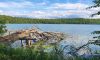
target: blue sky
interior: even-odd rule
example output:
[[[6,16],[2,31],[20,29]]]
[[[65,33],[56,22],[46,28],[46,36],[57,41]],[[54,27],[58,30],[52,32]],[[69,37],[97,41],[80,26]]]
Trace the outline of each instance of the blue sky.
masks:
[[[0,3],[0,14],[2,15],[6,15],[20,17],[35,18],[44,18],[49,19],[53,18],[51,19],[56,18],[100,18],[100,15],[99,15],[92,17],[88,17],[92,14],[95,13],[100,10],[100,8],[89,9],[87,10],[85,9],[86,7],[94,5],[93,1],[92,3],[93,0],[1,0]]]

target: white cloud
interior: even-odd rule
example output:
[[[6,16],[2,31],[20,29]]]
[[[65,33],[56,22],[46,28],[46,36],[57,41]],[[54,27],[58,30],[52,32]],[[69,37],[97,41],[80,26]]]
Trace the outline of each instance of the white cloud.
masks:
[[[47,9],[52,8],[56,8],[69,9],[86,9],[84,8],[88,7],[88,5],[80,3],[74,3],[76,4],[68,3],[64,4],[54,3],[56,4],[52,4],[51,7],[45,8]]]
[[[1,9],[0,12],[3,12]]]
[[[0,7],[8,7],[8,5],[6,3],[2,2],[0,2]]]
[[[42,3],[37,3],[37,5],[45,5],[47,3],[44,2]]]
[[[88,10],[96,11],[100,11],[100,7],[95,8],[87,9]]]
[[[26,13],[29,13],[29,11],[23,11],[24,15]]]
[[[11,11],[2,11],[4,12],[0,12],[0,14],[4,15],[8,15],[13,16],[14,15],[21,14],[19,12]]]
[[[11,11],[6,11],[0,12],[0,14],[5,15],[15,16],[22,17],[35,18],[73,18],[71,17],[78,18],[76,17],[81,18],[100,18],[100,14],[99,16],[89,17],[93,12],[94,11],[84,10],[76,10],[62,11],[58,11],[55,10],[51,11],[24,11],[23,13]]]
[[[46,9],[57,9],[59,7],[46,7],[48,8],[43,8]]]
[[[41,9],[40,6],[42,7],[47,4],[45,2],[39,3],[35,3],[28,1],[22,1],[20,2],[0,2],[0,8],[6,8],[6,10],[19,10],[21,9],[19,8],[24,9],[26,10],[39,8]],[[28,8],[29,9],[27,9],[27,8]]]
[[[34,6],[33,3],[32,3],[28,1],[24,1],[19,3],[17,2],[0,2],[0,7],[5,8],[15,7],[13,8],[17,7],[22,7],[20,8],[27,6]]]
[[[17,11],[4,11],[0,10],[0,14],[5,15],[16,16],[21,17],[36,18],[74,18],[72,17],[76,18],[78,17],[79,18],[100,18],[100,15],[92,17],[88,17],[92,14],[95,13],[99,10],[100,10],[100,8],[90,9],[86,9],[88,10],[84,9],[89,6],[88,5],[80,3],[77,3],[73,4],[69,3],[63,4],[62,4],[57,3],[53,4],[49,7],[45,8],[48,9],[50,10],[43,10],[39,11],[41,10],[32,11],[28,11],[28,10],[22,12],[21,10],[21,12]],[[16,2],[4,3],[0,2],[1,3],[0,6],[1,7],[21,7],[30,6],[38,5],[41,4],[39,5],[43,5],[47,4],[43,2],[44,3],[36,3],[33,5],[33,3],[32,2],[24,1],[25,2],[18,3]],[[63,9],[67,9],[65,10],[59,10],[60,9],[59,8]],[[51,10],[49,9],[54,9],[56,10]],[[57,10],[55,9],[59,9]],[[67,10],[68,9],[70,10]]]
[[[37,13],[41,14],[45,12],[39,11],[34,11],[31,13]]]
[[[45,3],[49,3],[49,1],[47,0],[43,0]]]

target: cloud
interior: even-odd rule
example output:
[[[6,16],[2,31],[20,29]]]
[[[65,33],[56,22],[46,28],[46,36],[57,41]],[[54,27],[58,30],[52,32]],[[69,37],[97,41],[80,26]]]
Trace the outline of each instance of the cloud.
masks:
[[[19,12],[11,11],[2,11],[4,12],[0,12],[1,15],[8,15],[13,16],[14,15],[21,14]]]
[[[46,5],[46,3],[44,2],[40,3],[33,3],[36,5]]]
[[[37,13],[41,14],[46,12],[38,11],[34,11],[31,13],[34,13],[39,14]]]
[[[44,1],[43,3],[39,3],[39,5],[45,5],[46,3]]]
[[[45,3],[49,3],[49,1],[47,0],[43,0]]]
[[[96,11],[100,11],[100,7],[95,8],[87,9],[88,10]]]
[[[57,9],[59,7],[46,7],[48,8],[43,8],[46,9]]]
[[[0,12],[3,12],[1,9]]]
[[[64,4],[56,3],[54,4],[52,4],[51,7],[45,8],[48,9],[55,8],[55,9],[59,8],[64,9],[86,9],[84,8],[88,7],[88,5],[80,3],[74,3],[76,4],[68,3]]]
[[[88,5],[80,3],[73,3],[75,4],[70,3],[62,4],[58,3],[54,3],[54,4],[49,5],[51,6],[46,6],[46,9],[45,7],[46,10],[37,10],[37,9],[34,11],[33,11],[29,9],[25,10],[27,11],[22,10],[21,12],[19,11],[6,11],[0,10],[0,14],[3,15],[7,15],[20,17],[35,18],[48,18],[46,19],[53,18],[51,19],[56,18],[78,18],[76,17],[81,18],[100,18],[100,15],[92,17],[88,17],[92,14],[95,13],[99,10],[100,10],[100,8],[94,8],[96,9],[91,8],[93,9],[86,9],[88,10],[84,9],[89,6]],[[32,4],[34,3],[27,1],[24,1],[19,3],[15,2],[11,2],[3,3],[5,2],[0,2],[0,7],[8,8],[11,7],[16,8],[14,7],[19,8],[34,7],[34,9],[37,8],[38,5],[38,8],[43,9],[39,7],[42,5],[43,5],[43,6],[47,4],[45,2],[41,3],[36,3]],[[61,10],[61,9],[65,9],[66,10]]]
[[[29,10],[27,11],[34,9],[32,10],[36,9],[39,9],[43,8],[44,10],[44,5],[46,5],[46,3],[45,2],[39,3],[35,3],[28,1],[23,1],[19,2],[0,2],[0,7],[1,9],[5,9],[7,12],[7,10],[12,11],[18,11]],[[42,8],[40,8],[40,7],[41,7]]]
[[[55,18],[78,18],[76,17],[81,18],[100,18],[100,14],[99,16],[89,17],[93,12],[94,11],[84,10],[76,10],[62,11],[55,11],[57,10],[49,11],[44,10],[46,11],[23,11],[23,14],[22,12],[20,13],[21,12],[9,11],[3,11],[3,13],[0,9],[1,12],[0,13],[2,15],[7,15],[21,17],[34,18],[44,18],[48,19],[52,18],[50,19]]]
[[[4,2],[0,2],[0,7],[4,7],[4,8],[9,6],[5,3]]]
[[[17,7],[22,7],[20,8],[28,6],[34,6],[32,2],[26,1],[21,2],[17,3],[19,2],[0,2],[0,7],[5,8],[15,7],[13,8]]]

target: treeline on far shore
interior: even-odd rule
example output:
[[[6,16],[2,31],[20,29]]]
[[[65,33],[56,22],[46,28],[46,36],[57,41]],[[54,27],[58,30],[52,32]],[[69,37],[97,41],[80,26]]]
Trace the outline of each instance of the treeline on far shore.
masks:
[[[8,24],[100,24],[100,19],[92,19],[78,18],[66,18],[52,19],[38,19],[26,18],[18,17],[14,17],[2,15],[0,15],[0,21],[5,21],[7,25]]]

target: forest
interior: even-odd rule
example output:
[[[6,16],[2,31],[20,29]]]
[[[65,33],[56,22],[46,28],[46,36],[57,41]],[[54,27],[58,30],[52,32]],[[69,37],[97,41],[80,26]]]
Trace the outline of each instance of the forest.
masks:
[[[30,18],[16,17],[8,16],[4,15],[0,15],[0,21],[5,21],[7,25],[8,24],[100,24],[100,19],[93,19],[79,18],[66,18],[52,19],[34,19]]]

